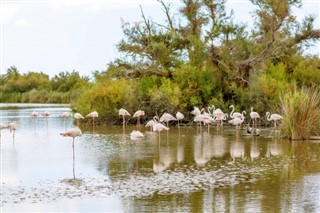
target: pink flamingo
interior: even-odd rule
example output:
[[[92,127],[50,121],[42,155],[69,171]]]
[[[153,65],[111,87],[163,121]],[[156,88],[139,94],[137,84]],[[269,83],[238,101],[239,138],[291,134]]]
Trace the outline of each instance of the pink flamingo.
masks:
[[[97,116],[98,118],[98,112],[96,111],[92,111],[94,112],[90,112],[90,113],[86,115],[86,117],[91,118],[92,118],[92,125],[94,126],[95,123],[94,120]]]
[[[125,119],[125,116],[131,116],[131,114],[126,110],[122,108],[120,109],[119,110],[119,116],[122,116],[123,122],[123,128],[126,124]]]
[[[75,160],[74,145],[75,137],[81,136],[82,134],[82,130],[81,132],[80,128],[76,127],[61,133],[59,134],[65,137],[72,137],[73,139],[72,147],[73,149],[73,179],[75,179]]]
[[[160,122],[166,122],[166,124],[167,128],[169,124],[168,125],[169,121],[174,120],[176,120],[176,118],[170,114],[168,113],[164,113],[160,118]]]
[[[180,112],[178,111],[176,114],[176,119],[178,122],[178,128],[179,126],[179,120],[180,120],[184,119],[184,115]]]
[[[266,112],[266,116],[268,121],[274,121],[274,130],[276,128],[276,124],[277,120],[279,120],[283,119],[283,116],[282,116],[278,114],[271,114],[270,116],[270,112]]]
[[[256,119],[259,118],[260,118],[260,116],[257,112],[253,111],[253,107],[251,107],[251,109],[250,116],[253,121],[253,130],[256,126]]]
[[[135,112],[133,116],[133,118],[137,118],[137,125],[140,125],[140,117],[144,116],[145,114],[146,113],[142,110],[139,110]]]
[[[80,124],[80,119],[84,119],[84,118],[80,113],[76,113],[75,112],[74,117],[77,121],[77,126],[81,125]]]

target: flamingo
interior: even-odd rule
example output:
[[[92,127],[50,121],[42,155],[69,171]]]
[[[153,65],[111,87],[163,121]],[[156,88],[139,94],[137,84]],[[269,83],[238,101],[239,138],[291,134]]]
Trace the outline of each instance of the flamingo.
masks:
[[[250,116],[253,121],[253,128],[255,128],[256,124],[255,126],[256,122],[256,119],[259,118],[260,118],[260,116],[257,112],[253,111],[253,107],[251,107],[251,109]]]
[[[10,131],[11,132],[13,132],[13,137],[14,139],[16,128],[17,130],[17,123],[18,122],[14,121],[10,123],[9,123],[7,127]],[[14,144],[14,141],[13,142]]]
[[[130,134],[131,141],[132,140],[137,140],[143,138],[144,138],[144,134],[137,130],[133,130]]]
[[[160,122],[166,122],[166,124],[167,128],[169,124],[168,125],[169,121],[174,120],[176,120],[176,118],[170,114],[168,113],[164,113],[160,118]]]
[[[47,111],[46,111],[42,113],[42,116],[45,116],[46,118],[51,115],[51,113]]]
[[[124,127],[126,123],[125,120],[125,116],[131,116],[129,112],[126,110],[122,108],[120,109],[119,110],[119,116],[122,116],[123,121],[123,125]]]
[[[274,121],[274,130],[276,128],[276,124],[277,120],[279,120],[283,119],[283,116],[282,116],[278,114],[271,114],[270,116],[270,112],[266,112],[266,116],[268,121]]]
[[[156,116],[154,116],[152,120],[150,120],[146,123],[145,127],[150,127],[151,132],[152,131],[152,127],[157,123],[158,123],[157,119],[158,121],[158,117]]]
[[[73,128],[64,132],[63,132],[59,134],[65,137],[72,137],[73,139],[72,147],[73,149],[73,179],[75,179],[75,171],[74,166],[75,162],[74,145],[75,137],[82,136],[82,130],[81,132],[80,128],[76,127],[74,128]]]
[[[229,109],[230,108],[232,108],[232,110],[230,114],[230,118],[240,118],[245,117],[244,114],[246,114],[246,111],[242,111],[242,113],[236,112],[234,112],[235,108],[234,109],[234,105],[230,105]]]
[[[0,138],[1,136],[1,130],[4,129],[8,129],[8,125],[2,124],[0,124]],[[0,142],[1,142],[1,141],[0,140]]]
[[[137,125],[140,125],[140,117],[144,116],[145,114],[146,113],[142,110],[139,110],[135,112],[133,116],[133,118],[137,118]]]
[[[196,115],[194,116],[201,114],[201,112],[199,108],[195,106],[194,105],[194,110],[190,112],[192,113],[190,114]]]
[[[180,112],[178,111],[176,114],[176,119],[178,122],[178,127],[179,125],[179,120],[180,120],[184,119],[184,115]]]
[[[98,112],[96,111],[92,111],[94,112],[90,112],[90,113],[86,115],[86,117],[91,118],[92,118],[92,123],[94,127],[94,120],[97,116],[98,118]]]
[[[239,129],[241,124],[243,123],[244,119],[244,117],[240,118],[236,117],[237,118],[233,118],[233,119],[228,121],[228,123],[232,124],[236,126],[236,129]]]
[[[77,125],[78,127],[80,123],[80,119],[84,119],[84,117],[79,113],[75,113],[74,116],[75,119],[77,119]]]
[[[35,111],[34,111],[30,113],[31,116],[35,118],[39,116],[39,114]]]
[[[163,131],[168,131],[169,129],[169,128],[160,123],[157,123],[153,125],[153,128],[152,126],[154,133],[155,131],[158,132],[159,140],[160,143],[160,132]]]
[[[35,111],[31,112],[30,114],[34,119],[34,124],[36,128],[36,118],[40,115]]]

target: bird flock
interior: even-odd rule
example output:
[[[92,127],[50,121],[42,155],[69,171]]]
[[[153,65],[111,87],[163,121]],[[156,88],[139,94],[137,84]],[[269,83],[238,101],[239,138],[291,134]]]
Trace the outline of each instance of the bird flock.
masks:
[[[193,115],[193,122],[200,126],[205,126],[209,129],[212,124],[216,124],[217,128],[221,128],[225,122],[235,126],[237,130],[240,129],[247,116],[246,111],[239,112],[235,112],[235,108],[233,104],[228,108],[232,111],[229,114],[224,112],[219,108],[217,108],[213,105],[206,108],[199,109],[196,105],[190,113]],[[185,118],[184,114],[178,111],[174,116],[166,112],[160,116],[156,115],[150,120],[145,123],[145,127],[149,127],[151,131],[158,132],[170,130],[169,125],[170,121],[176,121],[179,128],[181,123]],[[84,116],[77,112],[73,116],[77,121],[77,127],[65,131],[60,134],[63,136],[73,137],[73,145],[75,137],[83,135],[80,129],[80,120],[84,120],[85,117],[92,120],[92,125],[95,125],[95,119],[98,118],[98,111],[94,111]],[[248,125],[249,127],[252,120],[252,128],[247,128],[247,132],[254,133],[257,129],[257,120],[261,118],[258,112],[255,112],[252,106],[249,114],[250,118]],[[273,129],[277,128],[277,121],[283,119],[283,116],[276,114],[271,114],[270,112],[266,112],[266,117],[267,121],[273,121],[274,125]],[[130,117],[132,116],[125,108],[119,109],[119,114],[122,118],[122,124],[124,128],[127,124],[126,117]],[[17,128],[17,122],[12,122],[7,125],[3,124],[0,124],[0,137],[1,135],[1,130],[8,129],[14,133]],[[137,125],[141,125],[141,117],[145,116],[145,112],[143,110],[139,110],[134,113],[132,117],[137,120]],[[36,123],[36,118],[43,115],[47,120],[51,113],[46,111],[41,114],[35,111],[34,111],[29,114],[34,118],[34,122]],[[139,139],[144,137],[143,133],[137,130],[133,130],[129,136],[133,140]],[[73,117],[72,116],[71,112],[63,112],[59,117],[64,119]]]

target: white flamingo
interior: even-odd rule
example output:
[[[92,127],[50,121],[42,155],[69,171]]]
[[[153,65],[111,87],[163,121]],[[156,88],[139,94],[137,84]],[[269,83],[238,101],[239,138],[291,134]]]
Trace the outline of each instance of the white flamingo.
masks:
[[[228,121],[228,123],[232,124],[236,126],[236,129],[240,129],[241,124],[244,122],[244,117],[240,118],[236,117],[237,118],[234,118]]]
[[[82,130],[81,132],[80,128],[76,127],[74,128],[73,128],[64,132],[63,132],[59,134],[65,137],[72,137],[73,139],[72,147],[73,149],[73,177],[75,180],[75,168],[74,166],[75,162],[75,158],[74,147],[75,137],[83,136],[82,135]]]
[[[86,117],[91,118],[92,118],[92,124],[94,127],[95,121],[94,123],[95,118],[99,117],[98,116],[98,112],[96,111],[92,111],[94,112],[90,112],[90,113],[86,115]]]
[[[270,112],[266,112],[266,116],[268,121],[274,121],[274,130],[276,128],[276,124],[277,120],[279,120],[283,119],[283,116],[282,116],[278,114],[271,114],[270,116]]]
[[[246,114],[246,111],[242,111],[242,113],[236,112],[234,112],[235,108],[234,109],[234,105],[230,105],[229,109],[230,108],[232,108],[232,110],[230,114],[230,118],[240,118],[245,117],[244,114]]]
[[[137,125],[140,125],[140,117],[144,116],[145,114],[146,113],[142,110],[139,110],[135,112],[133,116],[133,118],[137,118]]]
[[[84,118],[80,113],[76,113],[75,112],[74,117],[77,121],[77,126],[81,125],[80,124],[80,119],[84,119]]]
[[[123,126],[127,125],[126,124],[125,120],[125,116],[131,116],[131,115],[126,109],[122,108],[120,109],[119,110],[119,116],[122,116],[123,122]]]
[[[170,130],[169,128],[164,125],[160,123],[157,123],[152,126],[154,132],[158,132],[159,141],[160,143],[160,132],[162,131],[166,131]]]
[[[150,120],[146,123],[145,127],[150,127],[150,131],[152,131],[152,127],[157,123],[158,123],[158,119],[159,120],[157,116],[154,116],[152,120]]]
[[[183,120],[184,119],[184,115],[180,112],[178,111],[176,114],[176,119],[178,122],[178,128],[179,126],[179,120]]]
[[[170,114],[168,113],[164,113],[160,118],[160,122],[165,122],[168,128],[169,123],[168,125],[169,121],[174,120],[176,120],[176,118]]]
[[[144,134],[137,130],[133,130],[130,134],[131,141],[132,140],[136,140],[144,138]]]
[[[257,112],[253,111],[253,107],[251,107],[251,109],[250,116],[253,121],[253,128],[257,127],[256,126],[256,119],[260,118],[260,116]]]

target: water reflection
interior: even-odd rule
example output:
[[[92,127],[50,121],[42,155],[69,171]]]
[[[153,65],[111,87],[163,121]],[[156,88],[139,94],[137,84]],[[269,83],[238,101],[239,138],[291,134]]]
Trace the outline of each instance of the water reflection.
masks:
[[[37,117],[37,133],[34,134],[33,120],[30,116],[31,109],[2,110],[3,123],[18,122],[19,126],[15,134],[15,147],[11,144],[12,135],[7,131],[2,131],[1,139],[3,199],[4,210],[21,211],[28,204],[30,211],[38,211],[40,205],[51,205],[53,211],[65,211],[66,209],[60,205],[65,198],[72,200],[73,204],[78,208],[85,199],[92,199],[96,205],[112,200],[109,196],[115,196],[119,201],[114,209],[127,212],[140,212],[144,210],[155,212],[280,212],[320,212],[319,192],[320,164],[320,143],[303,141],[291,142],[275,138],[267,138],[251,136],[246,137],[226,127],[220,132],[200,130],[193,126],[170,127],[170,131],[161,133],[161,142],[157,133],[143,127],[139,130],[146,136],[138,141],[131,141],[129,135],[136,126],[126,126],[125,131],[119,126],[94,126],[81,123],[83,135],[76,143],[76,177],[82,180],[81,184],[73,185],[65,181],[69,176],[72,169],[69,138],[64,141],[58,133],[65,130],[65,123],[58,115],[70,109],[62,108],[44,108],[52,113],[47,121],[45,117]],[[94,209],[88,201],[86,211]],[[68,128],[76,125],[69,119]],[[227,131],[233,132],[228,136]]]
[[[259,143],[257,141],[257,137],[253,136],[252,135],[252,140],[250,146],[250,157],[253,162],[254,160],[254,159],[259,157],[260,155],[260,150]]]
[[[194,138],[194,159],[197,165],[200,166],[204,166],[212,157],[212,150],[211,145],[212,143],[211,136],[208,132],[204,131],[199,132]]]
[[[236,135],[236,140],[232,141],[230,147],[230,155],[233,160],[234,163],[236,159],[237,158],[241,158],[243,160],[245,156],[245,149],[243,141],[240,140],[239,131],[240,130],[237,130]]]

